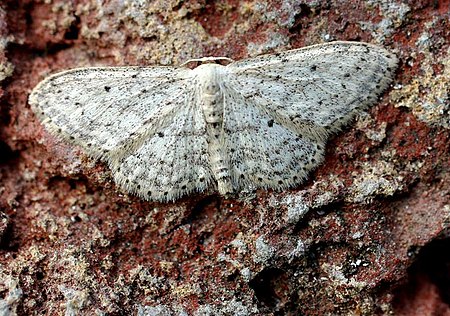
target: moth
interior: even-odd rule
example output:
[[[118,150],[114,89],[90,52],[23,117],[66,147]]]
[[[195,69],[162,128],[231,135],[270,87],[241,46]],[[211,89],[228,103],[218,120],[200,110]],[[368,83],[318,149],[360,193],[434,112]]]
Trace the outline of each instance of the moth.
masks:
[[[361,110],[373,105],[392,80],[397,64],[395,55],[384,49],[367,43],[349,42],[332,42],[231,62],[226,66],[210,62],[220,58],[209,57],[197,59],[203,63],[196,68],[163,66],[147,67],[98,67],[73,69],[49,76],[36,86],[29,97],[29,102],[37,116],[48,130],[72,144],[79,146],[89,155],[107,163],[118,186],[146,200],[172,201],[190,193],[214,190],[224,195],[250,188],[262,188],[285,189],[299,184],[307,178],[308,173],[322,162],[327,138],[351,120]]]

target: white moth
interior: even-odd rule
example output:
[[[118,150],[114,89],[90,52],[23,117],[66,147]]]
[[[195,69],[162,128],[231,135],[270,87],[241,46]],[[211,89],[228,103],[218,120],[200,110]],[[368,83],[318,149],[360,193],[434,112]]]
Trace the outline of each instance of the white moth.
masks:
[[[367,43],[346,42],[333,42],[232,62],[226,66],[206,62],[194,69],[183,67],[127,67],[81,68],[58,73],[47,78],[37,85],[30,95],[29,102],[37,115],[50,131],[83,148],[87,154],[107,162],[117,184],[125,190],[148,200],[171,201],[187,194],[212,188],[224,195],[246,188],[265,188],[284,189],[301,183],[310,171],[323,161],[325,142],[330,133],[337,131],[359,111],[373,104],[391,81],[397,64],[396,56],[384,49]],[[209,61],[215,58],[204,58],[199,61]]]

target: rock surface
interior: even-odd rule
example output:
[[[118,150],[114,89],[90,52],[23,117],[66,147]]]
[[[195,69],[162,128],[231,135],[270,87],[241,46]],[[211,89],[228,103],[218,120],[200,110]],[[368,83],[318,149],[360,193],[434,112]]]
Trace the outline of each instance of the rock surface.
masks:
[[[413,315],[413,311],[424,311],[416,315],[450,315],[448,236],[450,224],[450,62],[449,1],[268,1],[118,1],[7,0],[0,4],[0,314],[5,315],[321,315]],[[161,204],[145,202],[116,190],[107,166],[90,159],[79,150],[54,138],[43,129],[26,102],[29,91],[46,75],[61,70],[81,66],[178,64],[190,58],[212,55],[236,59],[324,42],[333,40],[358,40],[382,45],[395,52],[401,60],[394,84],[379,102],[328,143],[325,163],[314,172],[305,184],[285,192],[244,192],[234,199],[205,194],[191,196],[175,203]]]

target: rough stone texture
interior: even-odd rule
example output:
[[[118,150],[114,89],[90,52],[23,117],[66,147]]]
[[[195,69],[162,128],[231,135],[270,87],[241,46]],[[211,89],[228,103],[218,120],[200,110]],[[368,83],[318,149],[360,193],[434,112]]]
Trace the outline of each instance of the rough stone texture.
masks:
[[[448,254],[450,217],[450,184],[449,1],[236,1],[109,1],[7,0],[0,3],[0,292],[0,315],[117,315],[121,314],[146,315],[366,315],[383,314],[412,315],[413,308],[420,315],[450,315],[450,258]],[[360,40],[384,45],[397,53],[401,61],[394,87],[370,110],[328,143],[326,162],[312,174],[309,181],[296,189],[280,193],[268,191],[243,192],[234,200],[226,200],[218,196],[194,195],[175,204],[147,203],[121,193],[115,187],[107,168],[49,135],[42,127],[26,103],[29,90],[49,73],[73,67],[92,65],[128,65],[178,64],[190,58],[208,55],[225,56],[237,59],[265,52],[279,51],[331,40]]]

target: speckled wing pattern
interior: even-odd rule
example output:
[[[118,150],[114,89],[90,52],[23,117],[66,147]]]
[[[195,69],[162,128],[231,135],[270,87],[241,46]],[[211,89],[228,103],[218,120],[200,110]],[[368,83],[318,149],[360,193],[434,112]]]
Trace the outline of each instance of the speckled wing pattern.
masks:
[[[231,154],[231,164],[234,171],[234,186],[240,188],[252,185],[269,188],[287,188],[305,179],[309,171],[314,168],[322,161],[326,139],[329,134],[338,130],[360,110],[374,103],[391,81],[397,64],[397,57],[384,49],[370,44],[349,42],[335,42],[329,44],[317,45],[270,55],[265,55],[233,63],[227,66],[233,75],[224,78],[226,95],[224,102],[224,123],[227,134],[226,146]]]
[[[46,78],[31,93],[29,101],[36,114],[50,131],[71,143],[82,147],[89,155],[107,162],[111,169],[116,183],[125,190],[148,200],[171,201],[190,193],[213,189],[224,195],[246,188],[286,188],[302,182],[310,171],[322,161],[326,138],[355,116],[359,110],[373,104],[392,79],[397,61],[394,55],[383,49],[369,44],[350,42],[333,42],[234,62],[228,65],[204,64],[192,70],[184,67],[136,67],[82,68],[61,72]]]

